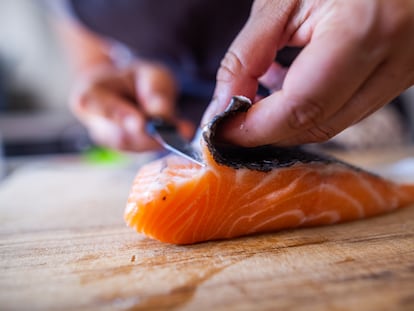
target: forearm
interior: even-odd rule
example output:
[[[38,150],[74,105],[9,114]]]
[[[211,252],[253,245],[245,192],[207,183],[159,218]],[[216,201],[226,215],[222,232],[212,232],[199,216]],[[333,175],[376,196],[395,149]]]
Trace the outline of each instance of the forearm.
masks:
[[[86,71],[88,71],[93,68],[104,65],[111,65],[112,61],[108,55],[108,45],[100,37],[74,21],[67,19],[58,20],[56,18],[53,22],[60,38],[68,58],[75,72],[75,75],[79,75]]]

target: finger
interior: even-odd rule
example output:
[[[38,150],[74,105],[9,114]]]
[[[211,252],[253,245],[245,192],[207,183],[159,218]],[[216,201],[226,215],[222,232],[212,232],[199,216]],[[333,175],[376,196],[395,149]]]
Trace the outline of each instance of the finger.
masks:
[[[228,123],[223,134],[224,138],[233,143],[248,146],[276,143],[321,124],[341,109],[344,104],[349,101],[356,91],[372,73],[385,56],[379,51],[372,53],[366,50],[359,37],[346,29],[337,28],[334,32],[327,28],[316,32],[312,40],[301,52],[288,71],[281,91],[277,92],[257,103],[248,111],[244,118],[239,118]],[[336,39],[341,36],[341,40]]]
[[[287,73],[288,69],[275,62],[273,62],[265,73],[265,74],[260,77],[259,81],[261,84],[272,92],[275,92],[281,89],[282,89],[283,82]]]
[[[303,132],[278,142],[279,145],[294,145],[312,142],[322,142],[331,138],[349,126],[358,122],[370,115],[388,103],[405,90],[403,85],[397,88],[390,82],[389,78],[395,70],[391,63],[386,62],[378,67],[361,87],[343,107],[328,120]],[[396,79],[401,79],[404,77],[396,77]]]
[[[134,103],[129,101],[122,97],[107,90],[96,89],[88,93],[83,94],[81,97],[77,99],[77,103],[73,105],[73,109],[76,115],[81,119],[88,129],[92,137],[99,143],[106,146],[118,149],[140,151],[158,149],[161,147],[153,139],[146,135],[145,126],[145,119],[142,113],[134,107]]]
[[[183,136],[185,138],[189,141],[193,138],[196,128],[196,127],[193,122],[192,122],[185,120],[178,120],[177,122],[177,126],[179,131]]]
[[[177,119],[175,113],[175,104],[177,96],[177,88],[175,80],[173,76],[169,70],[163,66],[150,63],[140,64],[136,77],[137,93],[138,99],[146,115],[155,116],[159,116],[171,120],[176,123],[180,132],[185,138],[190,139],[193,135],[195,131],[195,127],[193,123],[185,120]]]
[[[259,76],[262,76],[273,62],[279,45],[282,38],[282,33],[292,11],[295,9],[297,1],[291,0],[289,1],[256,1],[252,9],[251,16],[242,30],[231,45],[228,51],[222,61],[216,77],[216,87],[214,93],[213,100],[210,104],[203,117],[203,124],[207,123],[213,116],[225,110],[232,96],[237,95],[243,95],[253,100],[257,90]]]
[[[81,77],[76,85],[73,93],[75,97],[84,94],[93,90],[102,89],[116,93],[132,100],[135,98],[134,74],[133,70],[129,69],[121,70],[116,68],[112,65],[103,65],[84,73],[83,77]]]
[[[171,73],[164,67],[160,65],[140,63],[137,67],[136,76],[136,94],[138,101],[145,113],[151,116],[157,116],[172,119],[174,116],[174,108],[177,92],[175,80]]]
[[[161,146],[150,138],[140,135],[137,140],[136,135],[131,135],[121,126],[113,121],[113,120],[94,115],[89,118],[87,126],[91,137],[97,144],[119,150],[132,151],[138,152],[143,151],[160,150]]]

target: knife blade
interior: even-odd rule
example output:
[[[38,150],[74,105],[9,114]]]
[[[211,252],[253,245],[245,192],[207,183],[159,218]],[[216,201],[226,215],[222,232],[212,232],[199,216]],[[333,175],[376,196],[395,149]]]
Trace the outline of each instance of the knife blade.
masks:
[[[205,164],[202,160],[202,156],[200,151],[196,149],[196,148],[180,134],[176,125],[162,118],[151,118],[147,121],[146,128],[147,132],[158,142],[166,149],[174,153],[184,157],[202,166],[205,166]]]

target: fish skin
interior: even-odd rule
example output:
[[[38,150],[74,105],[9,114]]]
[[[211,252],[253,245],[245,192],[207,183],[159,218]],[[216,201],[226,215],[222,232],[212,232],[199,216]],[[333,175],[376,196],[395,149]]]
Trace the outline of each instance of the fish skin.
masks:
[[[414,185],[400,185],[331,157],[307,152],[297,148],[290,153],[284,149],[276,149],[287,160],[248,157],[248,161],[240,161],[240,149],[236,153],[220,148],[214,140],[214,132],[221,119],[217,117],[204,131],[201,146],[206,166],[202,167],[178,156],[170,155],[142,167],[135,178],[128,200],[124,216],[127,224],[137,231],[160,241],[175,244],[188,244],[206,241],[232,238],[256,233],[273,232],[283,229],[331,224],[365,218],[389,212],[414,203]],[[239,110],[231,107],[220,118],[225,118]]]
[[[231,167],[235,169],[244,168],[261,171],[268,172],[276,168],[287,167],[297,163],[323,162],[326,163],[339,162],[339,160],[325,154],[312,152],[301,146],[289,147],[280,147],[272,145],[266,145],[255,147],[245,147],[233,145],[223,142],[218,139],[216,134],[222,123],[237,114],[248,111],[252,105],[250,100],[243,96],[234,96],[231,101],[227,109],[221,114],[216,116],[203,130],[203,138],[207,145],[209,151],[217,163]]]

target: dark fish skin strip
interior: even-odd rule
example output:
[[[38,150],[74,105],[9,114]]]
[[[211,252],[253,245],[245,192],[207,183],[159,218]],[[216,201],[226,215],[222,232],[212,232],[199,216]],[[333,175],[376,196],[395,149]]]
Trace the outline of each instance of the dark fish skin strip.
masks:
[[[272,145],[267,145],[249,148],[224,143],[219,141],[217,138],[216,132],[222,122],[239,113],[248,111],[252,105],[249,99],[242,96],[234,96],[225,112],[215,117],[207,126],[203,132],[203,137],[207,144],[209,150],[217,163],[236,169],[245,168],[260,171],[267,172],[277,168],[283,168],[291,166],[298,163],[307,163],[316,162],[328,164],[335,163],[340,163],[358,171],[362,170],[361,169],[341,161],[331,156],[306,150],[303,146],[291,147],[279,147]]]

